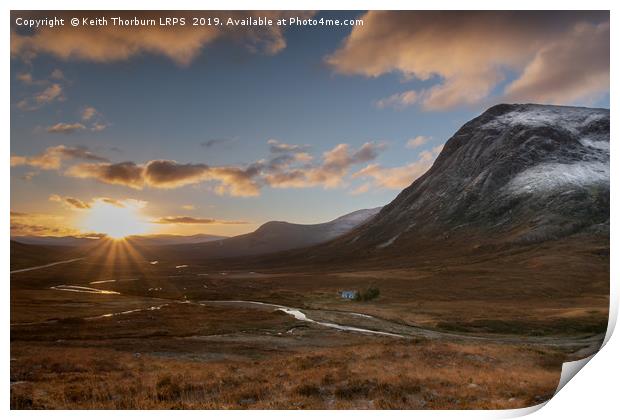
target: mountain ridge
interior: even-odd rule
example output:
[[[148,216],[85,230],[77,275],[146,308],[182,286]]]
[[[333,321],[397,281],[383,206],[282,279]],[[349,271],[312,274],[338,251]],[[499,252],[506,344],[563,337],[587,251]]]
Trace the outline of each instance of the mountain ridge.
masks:
[[[351,232],[339,241],[357,242],[365,239],[376,247],[386,243],[385,248],[397,242],[399,237],[412,230],[418,235],[441,237],[468,226],[494,234],[512,235],[514,240],[531,241],[556,238],[596,225],[609,223],[609,110],[601,109],[525,104],[508,105],[502,104],[491,108],[459,129],[447,142],[431,168],[402,192],[376,216],[372,223]],[[514,231],[529,226],[529,231],[519,234]]]
[[[265,223],[253,232],[203,244],[187,245],[177,247],[177,251],[183,254],[190,254],[197,258],[223,258],[242,257],[266,254],[311,246],[326,242],[344,234],[358,226],[367,222],[378,213],[381,207],[369,209],[362,209],[346,214],[328,222],[316,224],[301,224],[279,221],[270,221]]]
[[[499,251],[522,245],[527,246],[553,241],[570,241],[576,235],[593,237],[599,253],[609,248],[609,113],[608,109],[529,104],[498,104],[466,123],[448,140],[430,169],[402,191],[370,221],[327,243],[307,249],[270,256],[248,263],[263,266],[278,265],[278,260],[286,260],[288,264],[376,264],[414,264],[427,258]]]

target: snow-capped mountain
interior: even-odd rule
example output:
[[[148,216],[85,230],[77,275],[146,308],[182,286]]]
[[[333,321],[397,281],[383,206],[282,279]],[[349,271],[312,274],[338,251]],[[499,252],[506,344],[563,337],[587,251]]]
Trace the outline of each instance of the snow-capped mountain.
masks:
[[[404,190],[370,222],[331,242],[317,252],[331,255],[380,253],[390,250],[392,254],[419,244],[459,237],[466,241],[468,237],[475,237],[475,243],[532,243],[561,238],[576,234],[599,233],[608,236],[609,224],[609,110],[527,104],[523,105],[497,105],[467,123],[449,139],[430,170]]]

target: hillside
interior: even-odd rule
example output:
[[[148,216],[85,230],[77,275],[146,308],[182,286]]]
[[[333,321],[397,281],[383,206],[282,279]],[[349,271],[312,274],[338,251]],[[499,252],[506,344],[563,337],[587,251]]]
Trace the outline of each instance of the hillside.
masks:
[[[187,258],[198,259],[210,259],[239,257],[259,255],[307,247],[326,242],[345,234],[375,216],[381,208],[359,210],[345,215],[326,223],[314,224],[298,224],[281,221],[273,221],[265,223],[255,231],[250,233],[212,242],[189,245],[180,245],[172,247],[162,247],[160,254],[166,254],[173,253]]]
[[[369,222],[326,244],[301,251],[275,255],[251,263],[261,265],[280,265],[283,260],[289,264],[350,264],[356,262],[388,265],[398,261],[405,264],[415,264],[426,260],[498,251],[517,246],[533,246],[550,241],[587,237],[595,240],[597,252],[608,253],[609,229],[609,110],[527,104],[523,105],[496,105],[464,125],[449,139],[431,168],[402,192]]]

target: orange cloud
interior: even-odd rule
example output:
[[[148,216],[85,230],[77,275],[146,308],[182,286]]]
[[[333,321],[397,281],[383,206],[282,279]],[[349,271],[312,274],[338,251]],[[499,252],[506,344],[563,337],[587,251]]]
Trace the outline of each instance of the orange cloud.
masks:
[[[95,200],[97,200],[114,206],[123,208],[125,205],[122,200],[117,200],[112,198],[104,197],[100,197]],[[132,201],[135,203],[136,199]]]
[[[415,104],[419,97],[419,94],[413,90],[409,90],[401,93],[397,93],[385,98],[376,101],[376,106],[381,109],[390,107],[396,109],[402,109],[411,105]]]
[[[45,105],[56,101],[60,101],[64,100],[63,88],[59,83],[54,83],[30,97],[26,98],[17,103],[18,108],[24,111],[33,111],[38,109]]]
[[[381,143],[367,142],[357,149],[353,149],[347,144],[340,144],[323,154],[322,162],[313,163],[313,156],[291,145],[276,150],[286,150],[272,155],[268,159],[241,166],[212,166],[202,163],[180,163],[173,160],[152,160],[142,164],[130,161],[113,163],[82,148],[73,148],[62,145],[48,148],[43,154],[32,156],[12,156],[11,166],[26,165],[42,168],[60,170],[64,159],[78,159],[91,161],[72,165],[63,172],[65,176],[84,179],[93,179],[106,184],[120,185],[135,189],[151,188],[170,189],[206,182],[214,182],[213,189],[217,194],[246,197],[259,195],[262,187],[267,186],[278,188],[302,188],[316,186],[334,188],[343,185],[344,179],[354,165],[367,163],[375,159],[386,146]]]
[[[477,104],[489,97],[493,89],[512,72],[519,74],[516,81],[505,93],[506,98],[535,101],[542,100],[564,103],[577,101],[609,90],[609,12],[534,11],[404,12],[370,11],[363,16],[364,25],[355,27],[340,48],[326,58],[327,63],[341,74],[358,74],[370,77],[396,72],[408,79],[430,80],[438,76],[439,81],[427,89],[403,92],[378,101],[377,106],[407,106],[418,102],[426,109],[439,110],[470,104]]]
[[[426,150],[419,153],[418,160],[403,166],[390,168],[385,168],[377,164],[368,165],[359,171],[353,174],[351,178],[369,179],[372,181],[363,184],[351,192],[354,194],[360,194],[370,190],[371,185],[377,188],[382,188],[400,190],[407,187],[431,167],[435,159],[442,149],[443,145],[434,148],[430,150]]]
[[[85,163],[72,166],[64,174],[78,178],[92,178],[104,183],[121,185],[140,190],[146,186],[163,189],[171,189],[199,183],[205,181],[214,181],[219,182],[215,189],[218,194],[227,194],[235,196],[254,196],[259,194],[260,188],[254,178],[258,175],[260,168],[251,165],[246,168],[228,167],[211,167],[205,164],[182,164],[172,160],[154,160],[141,165],[132,162],[110,163]]]
[[[300,152],[304,152],[309,149],[309,145],[302,145],[288,144],[275,139],[270,139],[266,142],[270,147],[271,153],[283,153]]]
[[[313,166],[308,166],[297,168],[278,170],[268,174],[265,177],[267,184],[276,188],[304,188],[318,186],[322,186],[326,188],[334,188],[342,185],[346,174],[353,165],[365,163],[375,159],[385,147],[383,143],[378,143],[367,142],[357,150],[351,151],[349,144],[340,144],[323,154],[323,160],[321,164]]]
[[[597,25],[581,24],[576,26],[573,31],[564,38],[541,49],[534,58],[525,68],[519,78],[510,84],[506,89],[505,93],[508,101],[525,101],[562,104],[567,103],[574,103],[580,100],[588,100],[609,91],[610,69],[609,53],[610,45],[609,22]]]
[[[426,136],[422,136],[420,135],[415,137],[408,140],[406,144],[406,147],[411,149],[419,147],[427,143],[431,138]]]
[[[117,164],[107,163],[85,163],[72,166],[64,174],[73,177],[86,179],[87,178],[93,178],[98,180],[103,183],[121,185],[137,189],[141,189],[144,183],[142,174],[143,168],[133,162],[122,162]]]
[[[84,125],[80,123],[58,123],[54,125],[47,128],[46,131],[50,133],[56,133],[69,134],[73,133],[77,131],[87,129]]]
[[[16,75],[17,80],[18,80],[25,84],[32,84],[34,80],[32,74],[30,73],[20,73]]]
[[[11,211],[11,222],[10,224],[11,236],[64,236],[81,234],[76,229],[67,228],[62,217],[43,214],[34,214]]]
[[[42,169],[49,170],[59,169],[64,160],[78,159],[101,162],[107,162],[107,159],[93,153],[82,147],[76,147],[61,145],[47,148],[42,154],[29,157],[16,155],[11,157],[11,166],[30,166]]]
[[[75,210],[84,210],[92,208],[93,204],[100,202],[121,208],[125,208],[127,203],[139,207],[144,207],[147,203],[141,200],[131,199],[118,200],[113,198],[105,197],[98,197],[92,198],[89,202],[73,197],[64,197],[57,194],[53,194],[48,197],[50,201],[61,203],[66,207]]]
[[[59,202],[64,204],[68,208],[78,210],[83,210],[91,208],[90,204],[81,200],[77,198],[71,197],[62,197],[58,195],[54,194],[49,197],[49,201]]]
[[[93,107],[87,107],[82,110],[81,117],[83,121],[87,121],[92,119],[92,118],[98,114],[97,110]]]
[[[236,19],[263,16],[273,19],[286,18],[290,16],[311,16],[313,12],[286,12],[272,11],[188,12],[170,11],[162,12],[152,11],[132,12],[97,12],[96,17],[106,17],[111,25],[91,27],[73,27],[69,25],[53,28],[43,27],[30,34],[21,34],[13,30],[11,36],[11,54],[29,59],[38,54],[49,54],[67,60],[73,59],[98,62],[107,62],[125,60],[143,53],[160,55],[168,58],[180,65],[189,65],[201,52],[206,45],[223,38],[231,39],[245,45],[250,51],[274,55],[287,46],[281,27],[276,25],[265,27],[234,27],[209,25],[193,26],[190,17],[223,19],[229,17]],[[115,16],[124,19],[154,19],[157,23],[161,17],[186,17],[186,25],[172,28],[164,26],[111,26],[112,20]],[[68,20],[72,17],[95,17],[92,12],[72,12],[72,14],[60,13],[56,15]],[[31,18],[43,17],[41,12],[12,12],[14,23],[17,16]]]

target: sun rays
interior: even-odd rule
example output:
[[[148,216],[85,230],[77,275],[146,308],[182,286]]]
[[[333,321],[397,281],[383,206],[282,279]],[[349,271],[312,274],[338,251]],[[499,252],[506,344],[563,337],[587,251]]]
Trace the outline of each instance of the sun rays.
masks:
[[[133,202],[127,202],[122,205],[116,205],[101,201],[98,201],[92,205],[83,218],[81,224],[85,231],[103,233],[113,239],[120,239],[130,235],[137,235],[147,233],[150,229],[149,223],[143,219],[140,213],[141,206]]]

